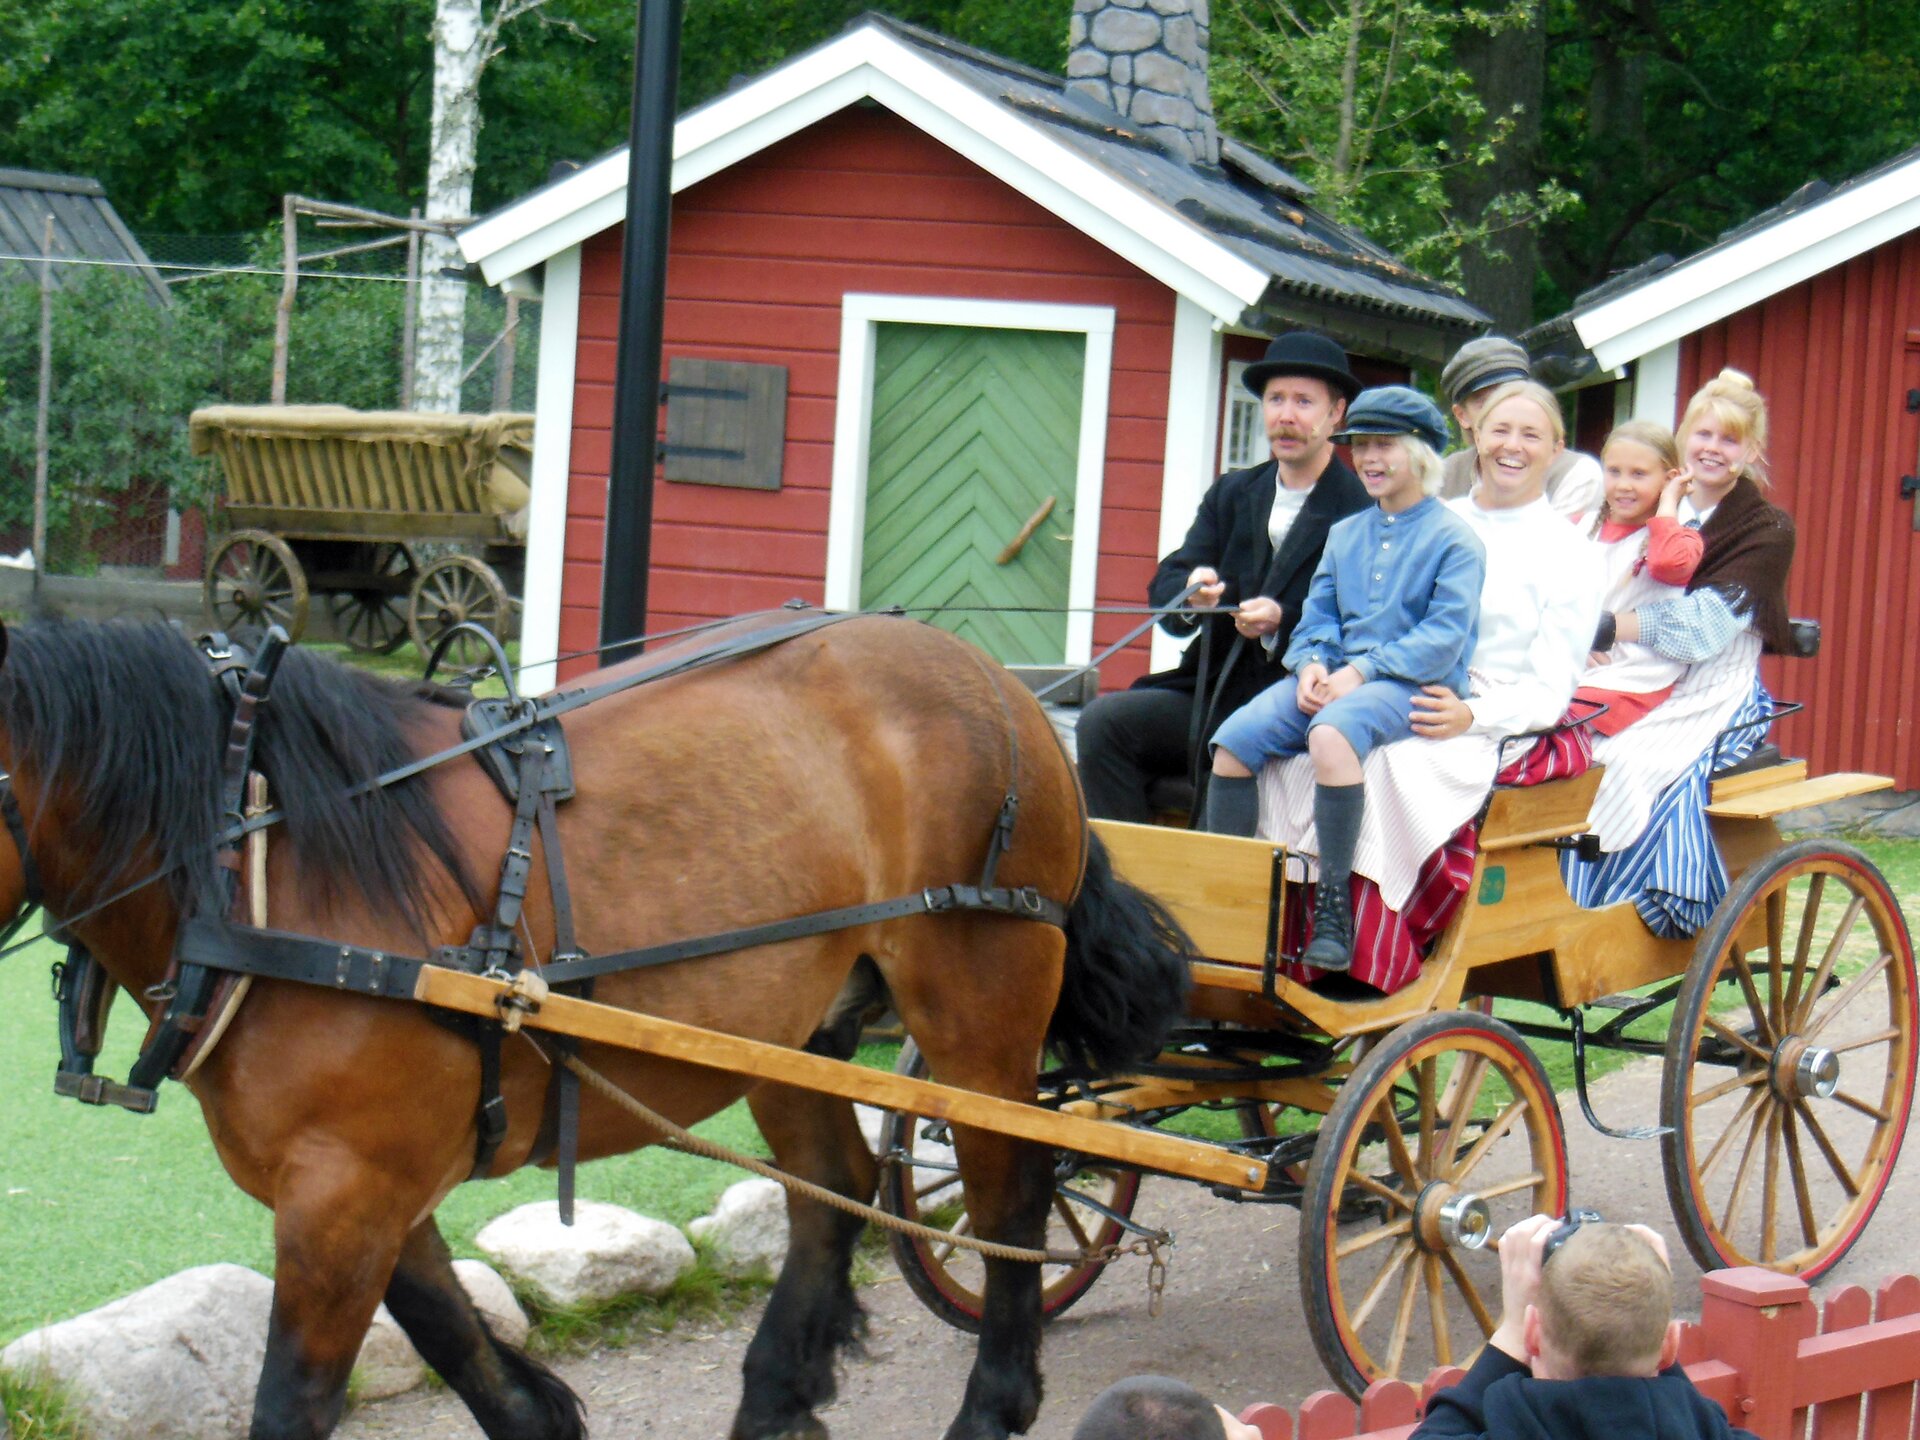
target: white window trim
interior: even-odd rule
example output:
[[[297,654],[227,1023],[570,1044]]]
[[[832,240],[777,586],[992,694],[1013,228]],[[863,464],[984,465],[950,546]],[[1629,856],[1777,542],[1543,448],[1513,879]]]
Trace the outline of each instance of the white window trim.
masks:
[[[1271,457],[1271,447],[1262,443],[1265,439],[1260,412],[1261,402],[1246,390],[1242,381],[1244,373],[1254,361],[1226,361],[1224,391],[1219,433],[1219,468],[1224,472],[1245,467]],[[1254,412],[1256,451],[1251,457],[1239,457],[1231,453],[1233,413],[1237,405],[1249,408]]]
[[[1112,307],[1044,304],[936,297],[850,293],[844,295],[828,535],[825,599],[828,609],[855,609],[859,602],[877,324],[898,323],[1084,333],[1086,343],[1068,596],[1065,663],[1082,665],[1092,658],[1093,616],[1088,612],[1095,602],[1115,317]]]
[[[545,263],[537,379],[535,424],[520,636],[519,688],[522,694],[540,694],[556,685],[568,507],[580,299],[581,249],[576,245],[549,258]]]
[[[1201,500],[1214,477],[1221,413],[1215,402],[1220,384],[1223,344],[1220,329],[1205,309],[1182,296],[1177,296],[1170,363],[1158,554],[1165,555],[1179,547],[1192,524]],[[1157,624],[1151,633],[1150,664],[1155,671],[1174,667],[1187,641],[1170,636]]]

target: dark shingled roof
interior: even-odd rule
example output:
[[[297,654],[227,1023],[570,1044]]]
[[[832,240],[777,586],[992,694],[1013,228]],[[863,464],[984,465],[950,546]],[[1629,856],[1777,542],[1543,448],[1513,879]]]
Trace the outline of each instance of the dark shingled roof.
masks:
[[[1030,120],[1048,127],[1053,137],[1141,192],[1146,203],[1159,202],[1206,229],[1215,239],[1273,277],[1262,307],[1280,313],[1362,311],[1428,332],[1418,350],[1451,345],[1490,326],[1490,318],[1455,291],[1416,272],[1359,231],[1335,221],[1306,203],[1312,188],[1257,152],[1223,135],[1219,167],[1197,164],[1173,155],[1107,107],[1069,88],[1063,78],[978,50],[874,11],[853,22],[880,26],[967,85]]]
[[[54,220],[54,257],[131,264],[148,283],[157,302],[168,303],[168,290],[140,245],[115,212],[99,182],[92,178],[0,168],[0,252],[8,256],[39,256],[43,252],[46,216]],[[39,283],[41,266],[30,262],[8,260],[0,263],[0,277]],[[53,265],[51,281],[55,288],[65,288],[96,268]]]

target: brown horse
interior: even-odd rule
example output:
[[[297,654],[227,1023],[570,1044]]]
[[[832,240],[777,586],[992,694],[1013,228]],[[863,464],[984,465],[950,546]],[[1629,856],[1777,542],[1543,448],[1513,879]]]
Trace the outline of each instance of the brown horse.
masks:
[[[866,1015],[891,1002],[941,1080],[998,1097],[1032,1098],[1043,1044],[1110,1066],[1151,1053],[1181,1010],[1186,975],[1177,932],[1091,848],[1074,773],[1040,709],[1008,674],[944,632],[896,618],[848,620],[732,662],[623,691],[567,718],[577,789],[560,822],[582,949],[602,953],[975,880],[1015,764],[1021,811],[999,880],[1073,903],[1067,929],[984,913],[919,916],[599,980],[596,1000],[845,1058]],[[580,1402],[552,1373],[492,1336],[456,1281],[433,1211],[474,1164],[477,1047],[417,1005],[258,979],[218,1047],[188,1081],[234,1183],[274,1211],[275,1297],[251,1432],[256,1440],[306,1440],[332,1431],[363,1334],[382,1300],[489,1436],[557,1440],[585,1433]],[[61,623],[0,630],[0,760],[11,773],[50,915],[72,918],[157,871],[162,877],[72,923],[73,934],[137,997],[162,978],[182,916],[215,908],[220,756],[229,704],[193,645],[164,625]],[[490,909],[511,811],[470,756],[352,799],[347,792],[398,763],[457,744],[462,694],[383,681],[297,649],[286,657],[261,723],[255,762],[287,816],[268,852],[270,926],[421,957],[432,944],[461,943]],[[861,1222],[813,1202],[792,1201],[790,1250],[748,1354],[734,1437],[824,1436],[812,1411],[834,1393],[833,1358],[862,1320],[847,1272]],[[850,1197],[873,1197],[878,1168],[844,1100],[591,1045],[582,1057],[677,1122],[693,1123],[744,1095],[779,1164]],[[1034,1265],[992,1261],[975,1365],[948,1437],[1001,1437],[1029,1426],[1039,1406],[1040,1277]],[[1021,1246],[1041,1244],[1053,1181],[1044,1149],[965,1129],[955,1137],[977,1233]],[[489,1173],[528,1163],[552,1067],[525,1031],[506,1045],[503,1085],[511,1125]],[[580,1100],[582,1159],[647,1145],[651,1132],[589,1091]],[[544,880],[536,877],[523,931],[532,963],[549,955],[555,928]],[[0,915],[25,904],[24,860],[0,842]]]

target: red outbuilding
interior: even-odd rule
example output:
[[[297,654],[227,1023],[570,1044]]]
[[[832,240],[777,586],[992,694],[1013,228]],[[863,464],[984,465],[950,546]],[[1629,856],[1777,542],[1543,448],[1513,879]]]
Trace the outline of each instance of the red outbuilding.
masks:
[[[1078,4],[1070,80],[1029,69],[880,16],[683,116],[676,126],[664,344],[668,394],[652,525],[649,631],[800,599],[835,607],[901,604],[966,633],[1004,661],[1043,668],[1084,662],[1127,623],[1086,613],[1097,604],[1141,604],[1157,557],[1178,542],[1217,469],[1265,456],[1257,409],[1236,378],[1276,330],[1310,324],[1345,342],[1364,376],[1402,379],[1413,361],[1437,362],[1487,321],[1473,306],[1311,207],[1306,185],[1214,130],[1206,94],[1206,0],[1137,7]],[[633,558],[603,555],[627,159],[623,148],[468,226],[459,242],[490,282],[541,294],[538,412],[522,639],[526,683],[537,688],[557,678],[551,659],[597,646],[603,567]],[[1150,663],[1145,641],[1107,666],[1105,684],[1126,684]],[[560,679],[590,662],[562,661]]]
[[[1795,614],[1821,620],[1824,644],[1816,660],[1767,660],[1766,679],[1776,695],[1807,702],[1807,710],[1781,723],[1782,748],[1809,759],[1811,771],[1863,770],[1893,775],[1902,790],[1920,789],[1920,596],[1920,282],[1920,147],[1836,187],[1815,182],[1685,261],[1655,260],[1581,297],[1570,312],[1525,337],[1543,372],[1580,387],[1577,429],[1590,450],[1614,421],[1636,415],[1674,425],[1689,396],[1726,366],[1748,372],[1769,403],[1771,498],[1794,516],[1799,536],[1789,596]]]

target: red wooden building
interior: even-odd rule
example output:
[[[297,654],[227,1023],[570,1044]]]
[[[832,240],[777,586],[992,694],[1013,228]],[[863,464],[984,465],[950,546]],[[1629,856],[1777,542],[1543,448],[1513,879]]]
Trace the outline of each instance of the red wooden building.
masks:
[[[1766,661],[1766,679],[1776,695],[1807,702],[1808,709],[1781,724],[1783,749],[1808,758],[1815,771],[1864,770],[1893,775],[1900,789],[1920,789],[1920,602],[1920,353],[1920,148],[1833,188],[1815,182],[1686,261],[1657,260],[1581,298],[1572,311],[1527,337],[1537,359],[1580,383],[1579,430],[1591,449],[1615,419],[1641,415],[1673,425],[1695,389],[1727,365],[1749,373],[1769,403],[1772,498],[1795,517],[1799,539],[1789,593],[1794,612],[1823,622],[1823,649],[1815,660]]]
[[[665,324],[668,462],[655,481],[649,631],[801,598],[835,607],[896,603],[920,607],[1022,603],[1072,612],[1041,623],[950,608],[939,617],[1007,660],[1041,665],[1083,662],[1126,623],[1083,613],[1097,603],[1140,604],[1156,558],[1180,539],[1217,468],[1266,454],[1256,406],[1236,402],[1238,370],[1275,330],[1305,323],[1332,332],[1381,376],[1442,357],[1486,321],[1471,305],[1310,208],[1307,187],[1198,119],[1181,131],[1128,119],[1102,99],[1139,112],[1140,99],[1115,79],[1172,75],[1170,51],[1191,55],[1195,26],[1161,5],[1131,14],[1166,28],[1164,45],[1121,56],[1097,93],[878,16],[679,119]],[[490,281],[543,295],[536,450],[522,642],[528,685],[552,683],[551,658],[597,645],[603,564],[628,562],[603,555],[627,156],[621,149],[470,225],[460,243]],[[733,451],[707,399],[770,393],[771,455],[706,471],[702,456],[767,448],[764,425],[753,421]],[[1013,534],[1050,500],[1050,513],[1012,563],[995,563]],[[1149,663],[1146,643],[1108,665],[1106,684],[1125,684]],[[768,371],[689,371],[688,360],[742,362]],[[1204,96],[1205,29],[1199,26],[1199,63],[1188,89]],[[1102,30],[1076,16],[1076,43]]]

